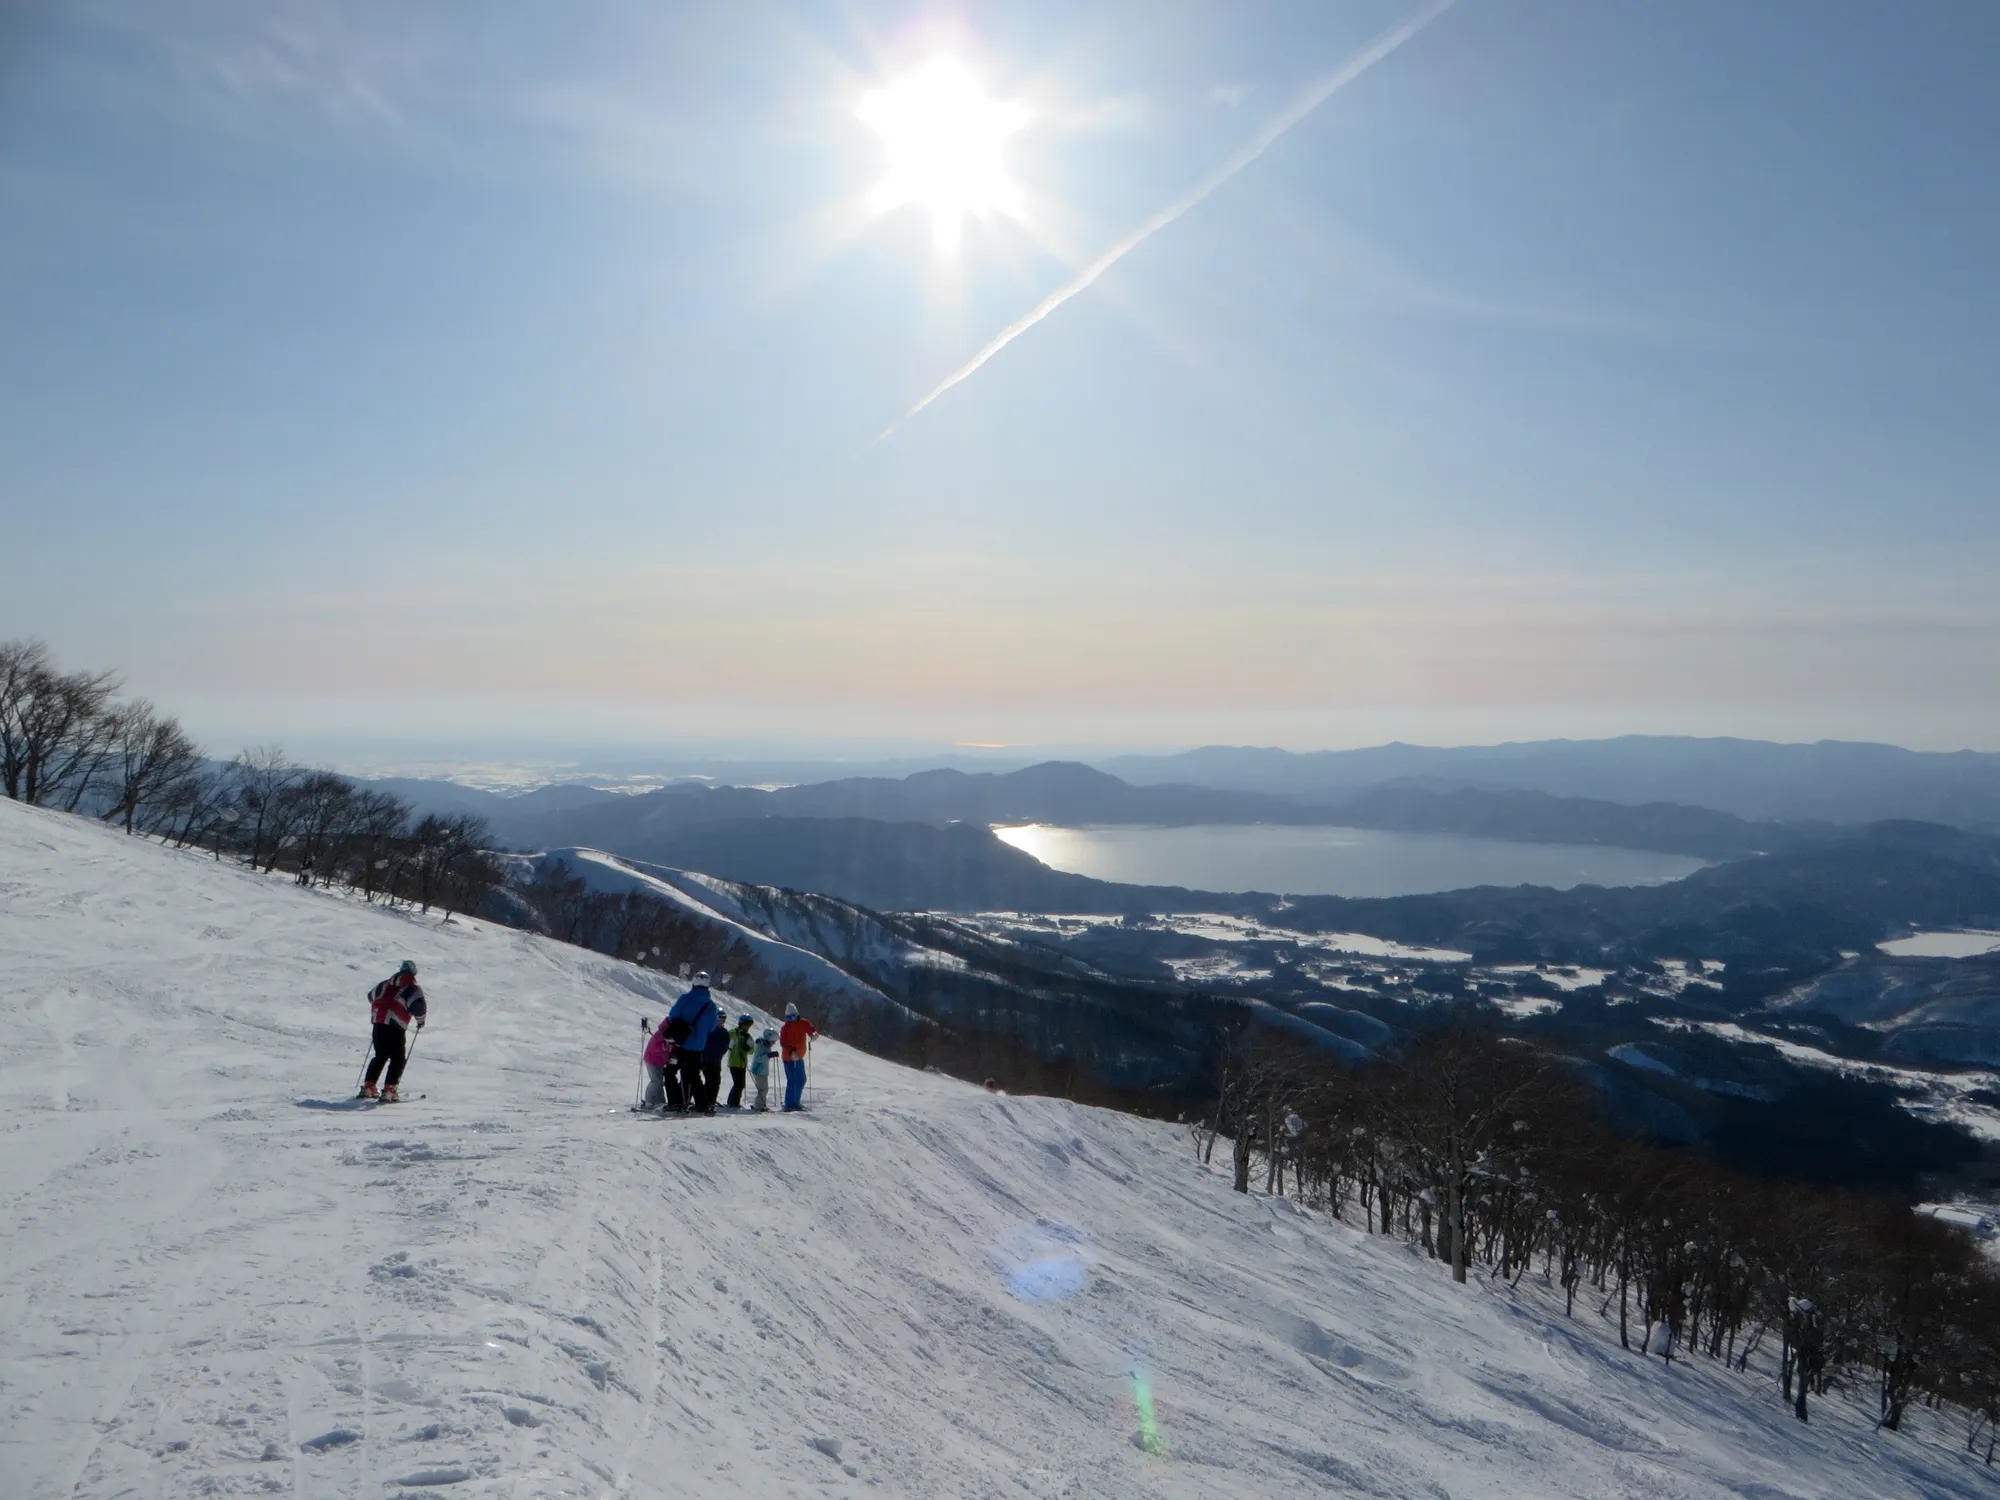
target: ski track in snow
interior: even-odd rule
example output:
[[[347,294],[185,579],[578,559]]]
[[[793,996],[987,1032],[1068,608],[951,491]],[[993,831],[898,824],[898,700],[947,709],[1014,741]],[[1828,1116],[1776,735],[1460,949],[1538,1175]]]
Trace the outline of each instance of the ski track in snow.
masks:
[[[1904,1436],[1876,1435],[1857,1407],[1831,1399],[1800,1427],[1767,1379],[1636,1357],[1589,1315],[1566,1322],[1535,1287],[1458,1286],[1419,1253],[1228,1185],[1193,1162],[1184,1131],[1050,1099],[1004,1097],[821,1044],[814,1113],[665,1120],[629,1114],[635,1016],[672,998],[665,978],[504,929],[390,913],[51,814],[0,802],[0,1007],[14,1045],[0,1066],[0,1500],[132,1496],[795,1497],[1675,1497],[1747,1500],[1994,1495],[2000,1482],[1965,1454],[1951,1420],[1918,1411]],[[408,1079],[427,1098],[388,1108],[348,1107],[365,1031],[364,989],[406,955],[419,961],[434,1008]],[[1145,1451],[1134,1375],[1156,1401],[1161,1452]]]

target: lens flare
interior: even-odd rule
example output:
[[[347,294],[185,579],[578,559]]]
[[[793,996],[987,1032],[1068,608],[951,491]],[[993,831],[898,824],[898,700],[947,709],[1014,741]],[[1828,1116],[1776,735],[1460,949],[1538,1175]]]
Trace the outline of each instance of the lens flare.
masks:
[[[1135,1364],[1132,1373],[1133,1388],[1139,1423],[1138,1442],[1143,1451],[1158,1455],[1162,1450],[1149,1376],[1143,1364]]]
[[[1073,1226],[1045,1218],[1015,1230],[994,1249],[993,1262],[1014,1295],[1022,1300],[1044,1302],[1065,1301],[1083,1290],[1089,1278],[1091,1259],[1085,1235]]]

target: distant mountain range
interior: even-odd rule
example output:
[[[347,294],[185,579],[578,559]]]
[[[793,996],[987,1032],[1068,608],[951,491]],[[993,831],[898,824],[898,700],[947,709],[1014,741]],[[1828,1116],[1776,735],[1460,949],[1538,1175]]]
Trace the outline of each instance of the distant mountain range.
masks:
[[[1428,747],[1396,743],[1348,751],[1297,753],[1276,749],[1213,746],[1175,755],[1114,757],[1097,764],[1133,784],[1175,783],[1290,797],[1306,803],[1334,804],[1381,786],[1528,791],[1632,805],[1664,802],[1713,809],[1758,822],[1815,820],[1852,825],[1907,818],[1969,828],[2000,827],[2000,754],[1917,752],[1889,745],[1837,741],[1791,744],[1724,738],[1631,736],[1595,741],[1552,740],[1479,747]]]
[[[685,783],[640,796],[558,785],[512,799],[446,782],[396,780],[377,783],[428,810],[474,810],[489,819],[499,840],[516,848],[584,845],[634,857],[672,861],[684,857],[692,831],[704,828],[700,846],[713,852],[733,848],[732,839],[754,844],[763,869],[775,854],[774,833],[714,831],[773,819],[797,838],[823,849],[830,835],[800,826],[812,820],[836,820],[858,837],[859,825],[987,826],[1032,823],[1078,826],[1256,824],[1347,826],[1460,834],[1522,841],[1612,845],[1720,859],[1796,847],[1832,832],[1824,826],[1757,823],[1710,809],[1658,803],[1638,807],[1532,791],[1462,788],[1447,792],[1408,786],[1377,787],[1337,804],[1316,805],[1271,793],[1170,784],[1139,787],[1080,763],[1050,762],[1008,773],[923,772],[902,779],[856,778],[770,790]],[[884,848],[897,837],[908,846],[947,847],[918,833],[869,835]],[[736,877],[761,882],[765,875],[744,873]]]
[[[1402,746],[1320,755],[1218,749],[1144,761],[1141,768],[1240,784],[1134,783],[1080,762],[1050,762],[1004,773],[935,769],[904,777],[857,777],[772,789],[682,783],[642,795],[556,785],[511,799],[445,782],[385,782],[423,809],[478,811],[503,845],[523,850],[580,847],[760,885],[824,893],[879,910],[1092,912],[1259,911],[1272,895],[1111,885],[1051,869],[992,834],[992,825],[1245,824],[1332,825],[1660,850],[1720,862],[1718,868],[1658,890],[1474,890],[1372,903],[1301,896],[1291,922],[1341,926],[1411,942],[1547,957],[1616,950],[1655,953],[1678,923],[1778,961],[1872,943],[1901,923],[2000,920],[1987,888],[1982,827],[1999,825],[2000,756],[1924,755],[1883,746],[1637,739],[1446,750]],[[1697,803],[1557,794],[1548,785],[1638,794],[1668,788],[1754,809],[1809,809],[1824,816],[1780,821]],[[1858,808],[1939,807],[1953,815],[1844,827]],[[1463,785],[1470,778],[1546,784]]]

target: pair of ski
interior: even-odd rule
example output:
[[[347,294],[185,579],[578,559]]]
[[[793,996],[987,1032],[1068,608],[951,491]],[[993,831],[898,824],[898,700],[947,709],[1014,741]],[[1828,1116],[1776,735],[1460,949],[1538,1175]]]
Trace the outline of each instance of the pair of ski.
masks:
[[[696,1116],[747,1115],[762,1112],[780,1112],[769,1108],[761,1111],[749,1105],[732,1108],[719,1105],[714,1111],[673,1109],[663,1109],[642,1104],[627,1105],[628,1113],[673,1116]]]
[[[664,1110],[640,1104],[627,1105],[627,1112],[635,1115],[642,1114],[669,1117],[705,1117],[709,1112],[697,1110]],[[787,1111],[779,1106],[768,1106],[761,1110],[748,1105],[733,1109],[719,1106],[714,1116],[746,1116],[759,1113],[810,1112],[803,1106],[794,1111]]]

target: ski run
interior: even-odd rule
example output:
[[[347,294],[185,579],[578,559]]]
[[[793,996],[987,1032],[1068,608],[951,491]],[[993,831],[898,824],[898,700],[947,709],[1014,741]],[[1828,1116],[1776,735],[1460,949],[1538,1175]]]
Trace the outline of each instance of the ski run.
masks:
[[[0,801],[0,1002],[8,1043],[0,1075],[0,1496],[13,1500],[130,1496],[883,1497],[1642,1497],[1759,1500],[2000,1495],[1949,1415],[1916,1411],[1905,1434],[1879,1434],[1848,1399],[1828,1399],[1800,1426],[1768,1376],[1626,1354],[1584,1301],[1573,1323],[1528,1279],[1460,1287],[1418,1252],[1229,1184],[1195,1163],[1185,1130],[1048,1099],[1007,1097],[821,1043],[807,1115],[635,1116],[640,1015],[659,1016],[682,986],[584,951],[497,927],[386,911],[56,815]],[[399,1106],[353,1105],[368,1029],[364,994],[406,957],[419,963],[431,1010]]]

